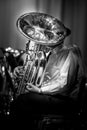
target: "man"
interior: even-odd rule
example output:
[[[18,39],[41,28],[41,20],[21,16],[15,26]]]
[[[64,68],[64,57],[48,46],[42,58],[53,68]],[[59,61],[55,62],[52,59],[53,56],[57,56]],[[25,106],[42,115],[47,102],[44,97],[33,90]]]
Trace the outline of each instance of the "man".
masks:
[[[64,40],[70,33],[70,30],[64,26],[61,22],[53,17],[46,14],[40,13],[36,13],[32,13],[26,14],[20,17],[17,22],[17,25],[20,31],[27,37],[28,37],[29,41],[26,45],[27,45],[26,50],[27,59],[26,57],[25,63],[23,67],[22,66],[15,68],[14,73],[14,78],[18,89],[17,90],[16,98],[12,103],[12,113],[18,118],[23,119],[22,117],[29,118],[30,118],[36,115],[38,116],[42,114],[65,114],[76,111],[77,109],[76,105],[78,101],[78,97],[80,89],[80,84],[82,79],[84,75],[82,61],[81,57],[81,53],[77,45],[65,45]],[[19,80],[21,81],[17,82],[17,78],[21,76],[18,75],[25,75]],[[20,73],[23,72],[22,74]]]

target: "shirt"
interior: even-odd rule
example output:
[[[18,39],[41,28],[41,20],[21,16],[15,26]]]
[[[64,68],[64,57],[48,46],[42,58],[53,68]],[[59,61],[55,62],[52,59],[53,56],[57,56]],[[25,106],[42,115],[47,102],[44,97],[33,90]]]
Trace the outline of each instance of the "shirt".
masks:
[[[62,93],[66,95],[67,93],[72,95],[76,96],[79,91],[79,86],[75,87],[77,80],[81,80],[79,79],[81,78],[83,74],[83,70],[81,62],[81,57],[79,48],[75,45],[71,47],[69,47],[69,48],[65,46],[66,47],[61,48],[60,50],[56,48],[56,51],[53,51],[51,55],[47,64],[45,73],[43,81],[41,88],[42,93],[49,94],[51,94]],[[76,93],[73,93],[74,92]]]

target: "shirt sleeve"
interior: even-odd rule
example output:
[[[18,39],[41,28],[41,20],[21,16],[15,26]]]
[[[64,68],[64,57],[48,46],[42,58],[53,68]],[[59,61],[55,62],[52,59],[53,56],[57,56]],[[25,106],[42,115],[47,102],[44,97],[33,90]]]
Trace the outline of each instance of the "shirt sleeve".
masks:
[[[52,80],[50,80],[46,83],[43,84],[41,88],[41,91],[44,93],[53,93],[57,92],[67,84],[67,80],[69,68],[71,59],[71,53],[69,53],[66,59],[62,59],[65,61],[63,63],[61,59],[60,65],[60,69],[59,66],[56,66],[56,70],[53,75],[51,79]]]

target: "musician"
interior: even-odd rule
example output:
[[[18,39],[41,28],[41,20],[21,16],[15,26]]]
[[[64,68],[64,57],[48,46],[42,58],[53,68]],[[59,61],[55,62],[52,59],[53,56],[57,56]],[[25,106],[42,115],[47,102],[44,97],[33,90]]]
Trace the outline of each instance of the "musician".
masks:
[[[18,95],[17,99],[13,102],[11,107],[12,111],[17,118],[19,117],[20,119],[25,120],[28,116],[28,119],[36,115],[38,116],[42,114],[64,114],[76,111],[77,108],[76,105],[78,101],[78,96],[80,88],[80,84],[83,76],[84,76],[81,53],[79,47],[75,44],[68,44],[66,45],[64,41],[66,37],[70,34],[70,30],[64,26],[60,21],[57,26],[58,30],[57,35],[60,36],[65,34],[66,35],[62,38],[61,38],[54,43],[49,40],[45,45],[45,42],[43,43],[35,41],[35,39],[30,42],[29,40],[29,46],[33,49],[29,49],[30,51],[33,50],[37,52],[35,53],[30,54],[32,59],[33,55],[35,56],[34,60],[28,61],[28,66],[30,63],[30,68],[34,68],[28,71],[29,73],[28,77],[29,79],[25,87],[25,93],[22,93]],[[20,23],[20,27],[23,31],[28,37],[30,34],[29,29],[29,19],[30,15],[33,17],[31,13],[23,16],[19,19]],[[18,71],[17,67],[15,70],[15,76],[17,71],[18,73]],[[34,69],[37,69],[36,73],[34,73]],[[37,13],[33,15],[35,15],[35,17],[37,17]],[[23,78],[21,81],[22,85],[24,81],[22,82]],[[32,35],[34,35],[33,33],[32,31]],[[36,36],[36,31],[35,34]],[[40,49],[35,49],[38,48]]]

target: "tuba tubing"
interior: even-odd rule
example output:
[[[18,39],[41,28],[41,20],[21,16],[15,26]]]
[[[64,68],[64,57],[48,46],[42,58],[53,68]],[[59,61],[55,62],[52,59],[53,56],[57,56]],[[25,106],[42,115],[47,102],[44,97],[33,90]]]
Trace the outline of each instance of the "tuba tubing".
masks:
[[[27,65],[25,73],[21,81],[20,82],[18,87],[16,96],[17,96],[24,93],[26,88],[26,83],[31,83],[36,86],[39,87],[41,86],[44,76],[46,66],[47,62],[45,53],[43,51],[39,51],[36,55],[36,56],[33,62],[28,62]]]

